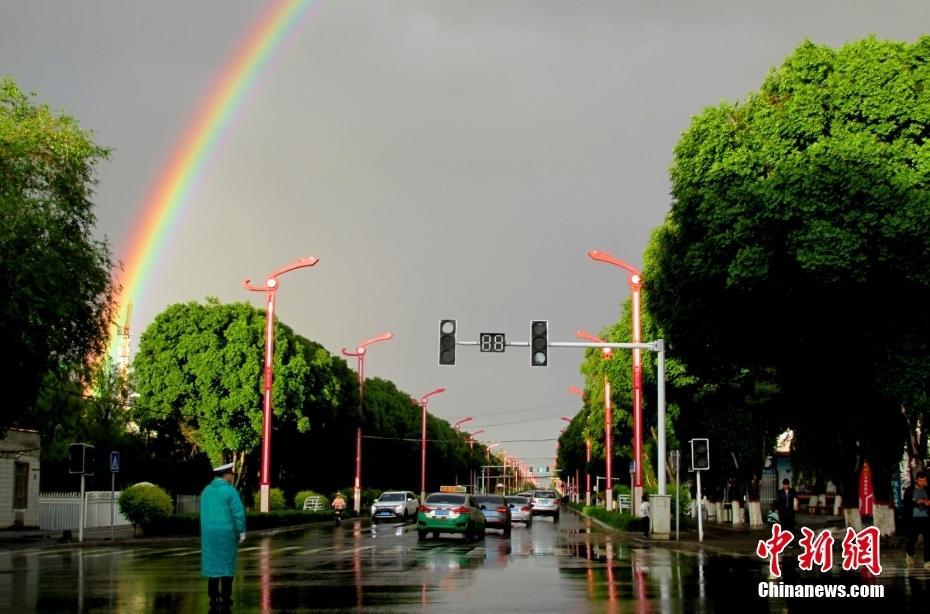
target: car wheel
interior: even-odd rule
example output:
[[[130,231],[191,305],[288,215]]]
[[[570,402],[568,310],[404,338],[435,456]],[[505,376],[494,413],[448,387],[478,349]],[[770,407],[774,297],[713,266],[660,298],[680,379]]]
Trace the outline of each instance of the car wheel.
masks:
[[[508,538],[511,536],[512,528],[509,524],[503,528],[502,533],[503,536]]]
[[[439,532],[437,531],[433,531],[432,534],[434,539],[438,539],[439,537]]]
[[[426,540],[427,536],[427,532],[426,531],[418,530],[417,532],[419,541],[423,541]]]
[[[526,522],[526,528],[529,529],[532,525],[532,519],[528,519]]]
[[[404,510],[402,519],[404,523],[407,523],[409,520],[409,515],[407,511],[405,510]]]
[[[558,523],[560,517],[558,513],[556,513],[553,517],[553,519],[554,523]]]

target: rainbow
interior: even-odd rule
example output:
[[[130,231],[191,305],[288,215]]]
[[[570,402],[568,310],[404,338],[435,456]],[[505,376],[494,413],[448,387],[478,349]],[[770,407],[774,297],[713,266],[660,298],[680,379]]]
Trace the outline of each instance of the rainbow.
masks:
[[[307,13],[313,0],[280,0],[273,3],[247,35],[205,96],[179,142],[172,152],[149,193],[129,241],[121,279],[121,289],[118,299],[118,317],[122,318],[129,304],[139,301],[154,266],[163,250],[167,237],[218,145],[249,93],[275,53],[288,38]],[[119,341],[115,326],[110,335],[110,355],[118,361]]]

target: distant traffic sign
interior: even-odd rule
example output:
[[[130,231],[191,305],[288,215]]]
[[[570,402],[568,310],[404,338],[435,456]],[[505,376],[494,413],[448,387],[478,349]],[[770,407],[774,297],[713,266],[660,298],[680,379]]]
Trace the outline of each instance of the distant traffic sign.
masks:
[[[120,452],[116,451],[111,451],[110,456],[110,471],[115,473],[120,471]]]

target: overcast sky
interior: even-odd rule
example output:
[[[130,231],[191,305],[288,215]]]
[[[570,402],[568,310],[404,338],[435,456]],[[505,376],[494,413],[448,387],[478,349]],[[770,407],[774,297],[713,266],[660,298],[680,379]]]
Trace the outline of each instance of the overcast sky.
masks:
[[[456,367],[437,366],[438,319],[457,318],[460,340],[476,340],[480,332],[504,332],[509,340],[528,341],[530,320],[549,319],[551,341],[572,341],[579,327],[595,332],[616,320],[628,290],[622,271],[587,259],[587,250],[603,249],[639,267],[650,232],[661,223],[670,205],[668,172],[674,146],[693,115],[710,105],[742,99],[805,38],[835,47],[870,34],[912,42],[929,28],[930,4],[926,0],[566,2],[368,0],[316,3],[250,91],[158,258],[155,275],[134,307],[132,326],[135,339],[167,305],[211,296],[262,306],[262,295],[243,291],[242,278],[258,279],[301,256],[317,256],[319,265],[283,276],[276,313],[298,333],[325,345],[333,354],[386,330],[396,339],[370,347],[365,375],[385,377],[416,397],[442,385],[448,392],[431,399],[429,410],[451,422],[473,415],[465,430],[486,429],[479,439],[504,441],[503,448],[534,466],[551,464],[562,416],[573,416],[581,407],[566,387],[584,384],[578,370],[582,349],[551,349],[549,368],[531,368],[528,348],[509,348],[502,356],[459,347]],[[192,116],[268,4],[252,0],[68,1],[5,0],[0,8],[0,75],[13,76],[22,89],[76,117],[114,156],[99,169],[98,229],[121,259],[156,176],[170,158]]]

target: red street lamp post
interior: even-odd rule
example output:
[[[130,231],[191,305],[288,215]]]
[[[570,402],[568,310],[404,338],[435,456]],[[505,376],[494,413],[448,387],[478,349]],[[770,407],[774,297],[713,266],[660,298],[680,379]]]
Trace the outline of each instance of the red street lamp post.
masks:
[[[460,425],[466,422],[473,420],[473,418],[471,417],[466,417],[461,420],[457,421],[453,426],[454,430],[459,431],[460,431]]]
[[[605,371],[604,382],[605,436],[605,453],[606,475],[608,488],[605,497],[605,504],[608,510],[612,510],[613,497],[612,482],[612,413],[610,380]],[[604,340],[589,333],[583,330],[578,330],[575,335],[579,338],[594,342],[605,343]],[[603,358],[608,361],[612,356],[612,352],[611,348],[603,348]]]
[[[427,407],[430,396],[444,392],[445,388],[440,387],[426,394],[421,397],[419,403],[422,409],[422,424],[421,447],[421,501],[425,500],[426,452],[426,423]]]
[[[346,348],[342,348],[342,353],[346,356],[357,357],[358,361],[359,395],[359,408],[360,420],[363,415],[364,409],[364,360],[367,346],[380,341],[386,341],[393,338],[393,333],[386,332],[364,341],[358,345],[355,352],[350,352]],[[361,486],[360,482],[361,466],[362,440],[361,422],[357,428],[356,447],[356,470],[354,484],[354,510],[356,514],[360,514],[361,504]]]
[[[591,502],[591,477],[588,468],[590,466],[591,458],[591,443],[590,438],[585,437],[586,447],[586,505],[590,506]],[[570,386],[567,390],[571,393],[583,397],[583,391],[575,386]]]
[[[633,445],[634,475],[633,509],[637,509],[642,496],[642,367],[641,349],[633,349]],[[642,273],[638,269],[606,252],[594,250],[587,253],[591,259],[614,265],[630,273],[627,280],[632,294],[632,343],[641,343],[641,289],[643,285]]]
[[[274,315],[275,297],[279,284],[278,277],[287,272],[300,268],[314,266],[319,260],[313,257],[299,259],[292,263],[278,269],[266,277],[264,286],[252,286],[249,279],[243,280],[243,285],[247,290],[255,292],[265,292],[266,298],[266,330],[265,339],[263,409],[262,436],[262,450],[260,480],[260,512],[267,513],[270,508],[270,467],[271,441],[273,362],[274,336]]]

